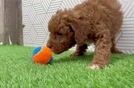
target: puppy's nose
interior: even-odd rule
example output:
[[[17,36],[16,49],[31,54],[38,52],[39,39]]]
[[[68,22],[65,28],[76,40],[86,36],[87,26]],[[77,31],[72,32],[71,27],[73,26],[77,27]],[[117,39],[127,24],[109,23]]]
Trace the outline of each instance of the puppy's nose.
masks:
[[[48,46],[51,50],[52,46],[50,43],[49,43],[47,43],[47,48]]]

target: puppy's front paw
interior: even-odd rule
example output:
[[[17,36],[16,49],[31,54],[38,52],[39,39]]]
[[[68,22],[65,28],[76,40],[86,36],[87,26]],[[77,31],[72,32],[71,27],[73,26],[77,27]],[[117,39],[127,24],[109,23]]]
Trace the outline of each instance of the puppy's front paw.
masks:
[[[91,65],[90,65],[86,68],[89,69],[93,70],[100,69],[99,65],[95,64]]]
[[[88,67],[93,70],[95,69],[99,69],[100,67],[100,66],[96,64],[92,64],[92,65]]]

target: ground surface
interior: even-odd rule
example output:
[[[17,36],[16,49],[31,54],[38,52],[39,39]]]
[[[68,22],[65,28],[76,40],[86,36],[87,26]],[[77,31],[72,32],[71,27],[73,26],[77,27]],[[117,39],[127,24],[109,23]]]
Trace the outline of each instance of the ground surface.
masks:
[[[110,64],[110,65],[103,69],[97,70],[91,70],[86,68],[87,65],[91,62],[93,55],[92,53],[88,54],[85,56],[81,57],[73,58],[73,60],[69,59],[70,52],[69,51],[64,53],[60,55],[54,55],[55,60],[52,65],[38,65],[33,63],[31,57],[31,53],[33,49],[33,48],[17,46],[0,46],[0,88],[134,88],[134,55],[130,55],[116,54],[112,55],[112,60]]]

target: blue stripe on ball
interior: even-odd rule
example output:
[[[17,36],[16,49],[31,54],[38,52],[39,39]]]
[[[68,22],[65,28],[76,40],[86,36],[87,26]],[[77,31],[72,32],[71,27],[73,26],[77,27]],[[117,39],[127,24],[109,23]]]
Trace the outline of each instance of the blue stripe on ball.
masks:
[[[34,49],[32,53],[33,56],[38,53],[41,49],[41,47],[38,47]]]

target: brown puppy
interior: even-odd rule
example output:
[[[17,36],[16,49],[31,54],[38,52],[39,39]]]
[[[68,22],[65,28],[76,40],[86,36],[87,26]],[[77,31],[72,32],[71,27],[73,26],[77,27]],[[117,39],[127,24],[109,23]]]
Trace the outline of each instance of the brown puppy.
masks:
[[[87,0],[81,4],[79,4],[72,9],[61,11],[57,11],[57,13],[53,16],[49,22],[48,26],[50,34],[49,39],[47,45],[49,47],[56,53],[62,53],[62,52],[67,50],[76,44],[77,46],[76,52],[72,55],[78,55],[76,56],[83,55],[86,51],[87,47],[87,43],[88,41],[92,41],[95,45],[95,52],[91,66],[91,68],[99,68],[105,66],[109,61],[111,52],[119,52],[117,48],[115,46],[115,39],[121,28],[123,16],[121,11],[120,10],[121,5],[119,3],[117,0]]]

